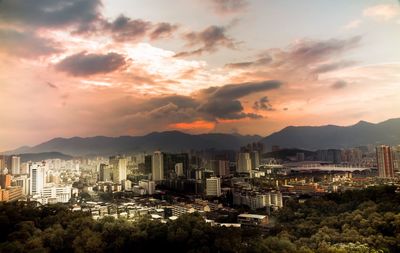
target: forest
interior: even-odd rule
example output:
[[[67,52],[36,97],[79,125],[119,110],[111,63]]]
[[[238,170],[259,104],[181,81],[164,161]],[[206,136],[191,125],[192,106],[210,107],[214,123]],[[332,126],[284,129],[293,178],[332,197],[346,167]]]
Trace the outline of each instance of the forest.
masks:
[[[0,252],[38,252],[153,252],[157,251],[164,252],[280,252],[284,253],[297,252],[355,252],[359,253],[370,252],[400,252],[400,195],[393,186],[379,186],[360,190],[329,194],[317,197],[307,197],[306,201],[300,203],[295,197],[285,203],[285,207],[271,215],[272,227],[266,231],[255,228],[239,228],[212,227],[198,214],[188,214],[180,216],[177,220],[166,223],[161,223],[145,217],[135,222],[107,217],[97,221],[93,220],[88,212],[72,212],[68,205],[48,205],[36,207],[32,202],[0,203]]]

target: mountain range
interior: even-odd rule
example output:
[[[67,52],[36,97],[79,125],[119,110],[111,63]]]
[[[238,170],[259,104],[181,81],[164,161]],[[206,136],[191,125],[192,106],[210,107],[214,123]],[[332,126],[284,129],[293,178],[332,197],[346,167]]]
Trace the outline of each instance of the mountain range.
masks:
[[[270,150],[272,145],[277,145],[281,148],[299,148],[308,150],[312,150],[332,148],[343,148],[361,146],[370,144],[375,145],[381,144],[396,145],[400,144],[400,118],[385,121],[377,124],[361,121],[354,125],[350,126],[338,126],[334,125],[316,126],[289,126],[264,138],[257,135],[247,135],[231,134],[213,133],[193,135],[177,131],[155,132],[142,136],[131,136],[109,137],[102,136],[90,137],[56,138],[32,147],[26,146],[3,153],[8,154],[38,153],[49,152],[58,152],[74,156],[93,155],[109,155],[123,153],[160,150],[168,152],[177,152],[186,151],[192,149],[198,150],[211,148],[219,150],[238,150],[240,147],[249,143],[260,141],[265,145],[266,150]]]

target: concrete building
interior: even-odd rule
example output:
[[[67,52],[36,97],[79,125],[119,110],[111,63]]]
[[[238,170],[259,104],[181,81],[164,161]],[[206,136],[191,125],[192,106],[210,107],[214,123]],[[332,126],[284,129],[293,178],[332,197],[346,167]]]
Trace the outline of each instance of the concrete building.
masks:
[[[394,169],[393,154],[391,148],[391,147],[385,145],[381,145],[376,147],[376,155],[378,171],[378,176],[382,178],[390,178],[394,177]]]
[[[156,182],[158,181],[162,181],[164,178],[164,166],[163,157],[163,153],[159,151],[155,151],[152,157],[152,180]]]
[[[240,152],[242,153],[238,153],[237,166],[236,170],[237,170],[238,173],[250,173],[251,169],[251,163],[250,154],[246,152]]]
[[[20,186],[22,189],[22,194],[26,196],[29,195],[30,179],[28,176],[29,175],[21,175],[14,177],[12,180],[12,185],[15,186]]]
[[[178,177],[180,177],[184,176],[183,165],[183,163],[179,163],[175,164],[175,172]]]
[[[221,196],[221,183],[220,178],[216,177],[206,178],[206,195],[209,196],[214,196],[218,197]]]
[[[113,176],[113,172],[112,167],[106,164],[100,164],[99,171],[99,181],[105,182],[112,181]]]
[[[41,162],[37,163],[33,163],[29,164],[29,172],[30,180],[29,195],[41,195],[45,184],[45,173],[47,169],[47,166],[45,162]]]
[[[139,183],[139,187],[143,188],[145,190],[145,194],[152,195],[155,193],[155,183],[154,181],[146,180],[140,180]]]
[[[258,151],[253,151],[250,153],[251,165],[251,169],[254,170],[260,165],[260,155]]]
[[[16,175],[21,174],[20,171],[21,162],[20,161],[20,157],[16,156],[12,156],[11,159],[11,173],[12,175]]]
[[[70,200],[72,191],[72,187],[71,185],[63,186],[50,185],[43,188],[42,197],[50,199],[47,203],[66,203]]]
[[[112,168],[112,181],[115,183],[120,184],[122,180],[126,180],[127,176],[127,160],[128,159],[117,156],[113,157],[110,157],[110,165]]]

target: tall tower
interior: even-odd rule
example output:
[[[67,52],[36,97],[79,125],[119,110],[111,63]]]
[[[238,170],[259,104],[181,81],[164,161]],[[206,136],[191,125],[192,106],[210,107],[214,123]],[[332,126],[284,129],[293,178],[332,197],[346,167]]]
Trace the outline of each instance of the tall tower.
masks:
[[[164,168],[163,153],[159,151],[155,151],[152,157],[152,177],[153,181],[160,181],[164,179]]]
[[[15,175],[20,174],[20,157],[16,156],[12,156],[11,161],[11,174]]]
[[[112,170],[113,180],[114,183],[121,183],[122,180],[126,180],[127,176],[127,160],[126,158],[122,158],[118,156],[114,157],[110,157],[110,166],[112,166]]]
[[[385,145],[381,145],[376,147],[376,154],[378,169],[378,176],[384,178],[389,178],[394,177],[394,170],[393,155],[392,151],[390,147]]]
[[[240,173],[250,173],[251,171],[251,163],[250,154],[246,152],[242,152],[238,154],[237,168],[237,172]]]
[[[30,188],[29,186],[29,195],[33,195],[42,194],[45,182],[45,177],[46,165],[45,161],[40,163],[35,163],[29,164]]]

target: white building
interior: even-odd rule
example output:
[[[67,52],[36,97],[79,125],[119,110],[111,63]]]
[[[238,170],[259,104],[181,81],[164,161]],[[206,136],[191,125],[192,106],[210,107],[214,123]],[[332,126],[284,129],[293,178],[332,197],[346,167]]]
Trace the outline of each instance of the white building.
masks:
[[[221,196],[221,185],[220,178],[216,177],[206,178],[206,195],[209,196],[217,196],[217,197]]]
[[[41,162],[39,163],[33,163],[29,164],[29,172],[30,182],[29,191],[29,195],[41,195],[45,184],[45,173],[47,169],[47,166],[45,162]]]
[[[152,180],[155,181],[160,181],[164,179],[164,171],[163,156],[162,152],[158,151],[156,151],[152,156]]]
[[[70,200],[72,191],[72,186],[70,185],[66,186],[62,186],[50,185],[43,188],[43,190],[42,197],[47,198],[52,200],[47,202],[56,203],[66,203]]]

